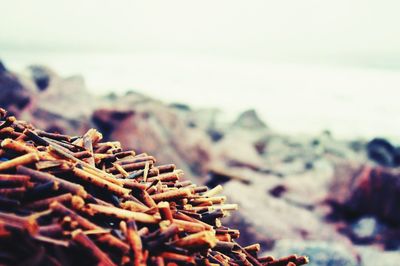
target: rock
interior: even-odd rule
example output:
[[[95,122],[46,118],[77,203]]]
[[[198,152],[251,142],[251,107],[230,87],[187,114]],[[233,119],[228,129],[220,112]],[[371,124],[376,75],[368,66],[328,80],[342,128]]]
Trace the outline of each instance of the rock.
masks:
[[[214,154],[219,162],[226,162],[226,165],[246,167],[250,169],[257,170],[263,169],[265,167],[265,163],[259,155],[253,145],[251,141],[246,136],[244,132],[240,131],[231,132],[222,139],[213,145]]]
[[[130,110],[125,110],[103,109],[98,109],[93,112],[92,116],[92,120],[100,132],[102,132],[104,139],[111,140],[111,136],[120,124],[126,119],[134,115],[134,111]]]
[[[233,127],[238,127],[240,128],[253,130],[260,129],[266,129],[267,127],[265,123],[260,119],[255,110],[254,111],[253,109],[242,112],[233,124]]]
[[[194,127],[202,129],[212,137],[215,142],[222,138],[223,134],[223,130],[218,122],[218,117],[220,113],[219,109],[213,108],[206,108],[208,109],[203,109],[191,110],[191,112],[184,112],[181,118],[186,121],[189,127]],[[178,112],[181,113],[183,112]]]
[[[251,184],[251,179],[245,176],[238,175],[233,171],[228,168],[222,166],[218,166],[214,164],[209,167],[209,172],[210,178],[206,185],[210,187],[214,187],[220,184],[222,184],[230,180],[236,180],[248,185]]]
[[[361,257],[361,265],[364,266],[398,266],[400,261],[400,252],[398,251],[385,251],[374,247],[358,246],[356,248]]]
[[[92,112],[98,106],[105,105],[105,102],[99,97],[97,97],[89,93],[86,87],[84,80],[81,76],[74,76],[63,78],[55,74],[50,77],[51,81],[47,89],[38,94],[37,99],[37,106],[69,119],[89,119]],[[80,108],[72,108],[72,106],[78,107]]]
[[[0,107],[7,109],[11,113],[17,115],[21,114],[21,110],[25,109],[31,101],[32,96],[30,92],[23,87],[17,76],[6,70],[5,66],[1,63],[0,78]]]
[[[372,238],[375,234],[377,230],[378,223],[375,218],[371,217],[366,217],[358,219],[353,225],[352,225],[355,236],[359,238]]]
[[[400,201],[400,171],[387,169],[378,167],[373,167],[366,166],[360,174],[353,180],[348,188],[351,192],[344,205],[348,210],[356,214],[369,214],[379,218],[383,221],[393,224],[400,225],[400,205],[396,203]]]
[[[395,166],[394,159],[395,147],[388,141],[386,139],[380,138],[376,138],[372,140],[367,144],[367,150],[369,158],[384,166]]]
[[[338,220],[344,221],[345,226],[340,230],[356,243],[365,244],[377,244],[382,245],[388,249],[395,249],[400,247],[400,230],[398,229],[400,225],[400,206],[396,203],[400,202],[400,171],[394,169],[370,166],[365,166],[352,175],[347,175],[343,174],[339,180],[334,180],[334,186],[331,187],[329,199],[333,207],[333,212],[331,216]],[[365,216],[370,217],[380,222],[373,222],[370,220],[361,220]],[[357,219],[361,219],[359,223],[354,223]]]
[[[55,74],[49,69],[43,66],[33,65],[34,66],[30,66],[29,69],[31,73],[31,77],[37,86],[39,90],[44,90],[48,88],[50,81],[50,77]]]
[[[282,183],[286,188],[286,190],[282,197],[293,204],[299,206],[312,209],[316,208],[326,198],[329,193],[329,186],[334,176],[334,172],[333,167],[329,161],[322,159],[318,159],[320,160],[314,161],[314,168],[302,173],[288,175],[282,179]]]
[[[177,109],[181,111],[187,112],[191,111],[191,107],[189,105],[182,103],[171,103],[169,106],[173,108]]]
[[[303,254],[309,257],[310,261],[309,266],[351,266],[360,265],[356,255],[350,251],[348,247],[336,242],[314,241],[301,241],[287,240],[286,239],[277,241],[274,248],[271,252],[267,252],[267,254],[272,254],[277,257],[282,256],[282,254]]]
[[[46,110],[41,108],[37,108],[28,113],[23,113],[20,117],[27,121],[31,120],[34,125],[43,129],[49,132],[56,132],[64,134],[75,134],[78,132],[86,132],[93,125],[86,119],[70,119]]]
[[[287,191],[287,187],[284,185],[280,184],[269,190],[269,193],[273,196],[278,198],[282,196],[284,192],[285,193]]]
[[[361,173],[365,167],[363,165],[357,162],[342,161],[334,165],[334,177],[331,181],[329,185],[329,194],[327,197],[327,201],[328,201],[335,205],[342,206],[346,204],[352,196],[353,192],[350,188],[351,188],[354,181]]]
[[[233,213],[229,220],[234,226],[245,229],[242,233],[244,240],[253,238],[253,241],[265,241],[265,238],[272,242],[281,238],[302,239],[322,239],[329,240],[344,241],[344,237],[337,233],[335,228],[324,223],[323,219],[299,203],[295,203],[291,200],[285,200],[287,195],[291,193],[292,187],[285,186],[287,190],[278,198],[270,195],[270,191],[280,185],[285,184],[284,180],[275,176],[256,173],[248,169],[238,168],[234,168],[237,175],[250,176],[252,184],[247,185],[237,181],[230,181],[224,184],[224,193],[230,201],[239,204],[240,213]]]
[[[4,64],[3,65],[2,61],[0,61],[0,74],[4,73],[5,71],[6,73],[6,68]]]

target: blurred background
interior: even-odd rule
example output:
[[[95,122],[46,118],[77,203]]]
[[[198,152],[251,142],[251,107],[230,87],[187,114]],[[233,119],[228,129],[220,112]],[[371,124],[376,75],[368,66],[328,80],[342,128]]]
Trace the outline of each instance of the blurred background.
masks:
[[[341,0],[332,2],[311,0],[301,1],[200,1],[137,1],[121,0],[116,2],[88,0],[56,1],[49,0],[29,1],[2,1],[1,8],[0,42],[1,56],[10,68],[18,70],[31,63],[41,63],[51,66],[63,75],[82,74],[85,78],[88,88],[96,94],[104,94],[110,91],[122,93],[129,89],[137,90],[166,101],[182,101],[201,107],[220,107],[229,117],[246,108],[254,108],[275,128],[290,132],[317,132],[328,128],[342,137],[385,135],[395,137],[400,128],[396,115],[399,108],[395,97],[400,81],[398,70],[400,66],[400,19],[397,13],[400,3],[388,0],[382,1]],[[193,91],[202,92],[193,97]]]
[[[142,1],[68,0],[0,1],[0,104],[19,117],[31,121],[44,129],[72,134],[82,133],[91,127],[99,128],[107,139],[119,139],[125,146],[156,155],[160,162],[173,162],[186,171],[188,178],[210,185],[224,184],[225,192],[232,201],[239,203],[241,210],[227,221],[242,230],[243,243],[261,242],[266,247],[265,252],[279,256],[295,252],[311,256],[312,265],[398,265],[400,242],[400,192],[398,167],[400,163],[399,137],[400,125],[398,100],[400,83],[400,2],[392,0],[374,1],[349,0],[325,1],[310,0],[252,1]]]

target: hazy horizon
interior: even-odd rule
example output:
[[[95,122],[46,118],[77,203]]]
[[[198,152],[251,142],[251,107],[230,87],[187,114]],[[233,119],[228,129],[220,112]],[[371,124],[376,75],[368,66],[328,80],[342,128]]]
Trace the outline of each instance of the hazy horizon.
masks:
[[[26,1],[19,0],[9,1],[0,0],[2,14],[0,26],[0,59],[12,70],[19,71],[31,64],[45,64],[64,76],[82,74],[90,91],[102,94],[112,92],[123,93],[131,89],[136,90],[167,102],[176,101],[203,107],[219,107],[231,115],[248,108],[255,108],[273,128],[289,133],[306,132],[319,132],[324,129],[329,129],[341,136],[396,136],[400,130],[400,123],[396,123],[400,109],[397,103],[400,85],[400,18],[400,2],[387,0],[382,1],[340,0],[331,2],[314,0],[250,1],[162,1],[48,0]]]
[[[136,53],[144,51],[202,53],[249,59],[259,59],[294,62],[327,64],[339,64],[363,67],[381,67],[400,68],[400,17],[397,13],[400,7],[400,2],[387,0],[381,1],[342,0],[331,2],[314,0],[296,1],[287,0],[279,1],[208,1],[195,2],[191,1],[138,1],[122,0],[118,1],[92,0],[48,0],[26,1],[20,0],[10,1],[0,0],[2,12],[0,27],[0,51],[14,50],[21,51],[41,51],[66,53],[71,52],[91,52]]]

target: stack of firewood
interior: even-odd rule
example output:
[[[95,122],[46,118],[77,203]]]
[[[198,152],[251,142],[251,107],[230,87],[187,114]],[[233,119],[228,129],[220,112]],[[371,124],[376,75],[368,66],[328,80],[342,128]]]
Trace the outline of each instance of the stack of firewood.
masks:
[[[172,164],[157,166],[155,158],[147,154],[137,154],[130,150],[123,150],[119,142],[102,142],[102,134],[92,128],[84,136],[73,136],[44,132],[23,121],[18,121],[0,108],[0,264],[9,265],[217,265],[299,265],[307,263],[307,257],[292,255],[278,260],[270,256],[260,257],[256,254],[261,250],[258,244],[242,247],[236,241],[240,231],[222,226],[221,219],[237,208],[237,204],[226,204],[226,196],[220,196],[223,187],[219,186],[209,190],[206,186],[198,186],[182,179],[183,173]]]

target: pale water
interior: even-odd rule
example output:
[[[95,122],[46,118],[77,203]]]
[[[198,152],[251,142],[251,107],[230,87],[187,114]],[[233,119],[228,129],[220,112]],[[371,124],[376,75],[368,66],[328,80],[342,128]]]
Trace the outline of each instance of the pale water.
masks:
[[[270,61],[263,59],[256,60],[199,54],[169,53],[162,54],[149,52],[117,54],[95,53],[53,53],[7,52],[0,55],[7,67],[16,71],[20,71],[30,64],[37,63],[48,65],[62,75],[80,74],[84,76],[88,89],[97,94],[105,94],[110,92],[123,93],[129,90],[135,90],[166,102],[181,102],[197,107],[217,107],[224,111],[227,118],[232,119],[241,111],[251,108],[256,109],[264,120],[273,128],[286,133],[317,133],[325,129],[331,130],[336,137],[361,137],[383,136],[396,138],[400,133],[400,107],[398,103],[400,94],[400,70],[341,66],[337,65],[327,66],[315,64],[294,64]]]

